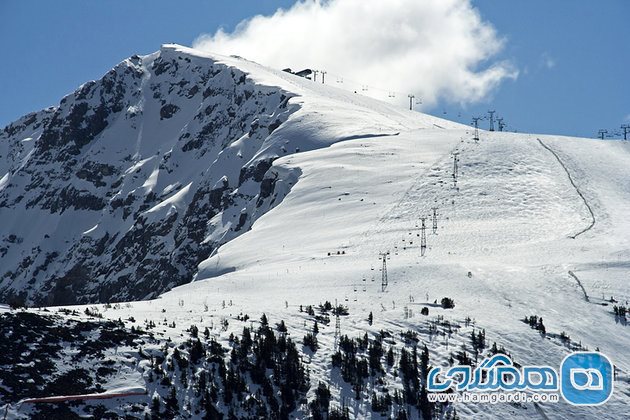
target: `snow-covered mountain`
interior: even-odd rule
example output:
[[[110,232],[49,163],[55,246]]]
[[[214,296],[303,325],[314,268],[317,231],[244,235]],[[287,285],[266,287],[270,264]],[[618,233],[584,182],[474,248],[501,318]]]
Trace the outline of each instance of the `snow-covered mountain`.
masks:
[[[300,170],[281,171],[272,167],[272,162],[279,157],[332,144],[341,139],[316,126],[318,119],[303,114],[287,127],[283,125],[300,107],[305,88],[285,89],[303,81],[294,76],[264,70],[265,80],[255,80],[246,73],[255,64],[236,58],[202,56],[172,45],[165,45],[160,51],[145,57],[134,56],[117,65],[100,80],[88,82],[62,100],[59,106],[30,114],[4,128],[0,134],[0,256],[1,265],[0,296],[4,301],[16,299],[32,304],[58,304],[119,301],[151,298],[177,285],[191,281],[197,272],[197,266],[221,245],[247,231],[259,217],[280,202],[297,179]],[[382,130],[396,131],[389,123]],[[362,134],[349,129],[348,135]]]
[[[209,256],[219,245],[248,230],[255,219],[282,200],[295,176],[268,171],[274,159],[293,144],[281,144],[280,133],[273,134],[298,107],[288,103],[292,95],[280,88],[253,83],[244,72],[215,60],[192,56],[167,45],[158,52],[144,57],[134,56],[117,65],[100,80],[87,83],[63,99],[58,107],[30,114],[3,129],[0,139],[0,214],[2,218],[0,255],[3,269],[0,290],[4,300],[18,296],[30,303],[101,302],[147,298],[193,279],[197,264]]]
[[[601,407],[575,407],[564,403],[475,404],[467,403],[431,407],[434,417],[478,418],[625,418],[630,400],[630,337],[626,317],[615,313],[612,307],[628,306],[630,266],[630,143],[483,131],[477,143],[468,127],[392,106],[234,57],[210,55],[169,44],[153,55],[126,60],[97,82],[86,84],[55,108],[28,115],[5,129],[0,137],[1,297],[22,296],[29,303],[63,304],[159,298],[123,304],[73,307],[40,324],[54,332],[66,320],[74,331],[84,322],[87,337],[105,336],[97,361],[86,344],[55,337],[57,366],[65,366],[79,350],[85,377],[99,384],[84,391],[146,388],[146,398],[113,401],[106,408],[119,415],[149,414],[148,404],[157,396],[159,410],[178,408],[179,418],[197,418],[210,411],[255,418],[256,412],[273,413],[288,387],[295,391],[280,418],[315,416],[328,388],[331,405],[354,418],[421,417],[420,386],[408,377],[409,359],[425,351],[431,366],[448,366],[454,359],[471,363],[502,346],[519,363],[556,366],[572,350],[599,349],[614,361],[617,371],[613,398]],[[300,363],[282,365],[294,357],[284,344],[274,366],[266,365],[269,384],[260,378],[260,346],[270,342],[270,326],[276,333],[299,345]],[[24,322],[6,313],[5,339],[14,339]],[[50,395],[50,389],[27,381],[19,387],[24,396]],[[294,384],[279,365],[307,374],[310,382]],[[383,365],[364,376],[353,374],[375,357]],[[13,356],[18,366],[31,366],[26,345]],[[102,359],[123,366],[118,372],[100,375]],[[522,320],[532,316],[544,318],[544,334]],[[319,324],[315,351],[306,342],[316,320]],[[140,326],[150,333],[133,330],[126,341],[118,329]],[[388,284],[382,285],[382,253],[386,253]],[[420,246],[423,217],[428,242],[424,254]],[[228,374],[214,374],[222,354]],[[332,308],[341,304],[338,331]],[[484,330],[483,346],[470,337]],[[49,372],[53,383],[68,372]],[[112,323],[92,323],[95,316],[110,319]],[[443,297],[454,301],[454,308],[441,304]],[[393,350],[391,360],[377,349]]]

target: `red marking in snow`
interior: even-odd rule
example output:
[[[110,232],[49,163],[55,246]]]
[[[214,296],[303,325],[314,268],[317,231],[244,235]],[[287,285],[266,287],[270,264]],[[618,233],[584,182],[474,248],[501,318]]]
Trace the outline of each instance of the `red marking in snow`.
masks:
[[[112,398],[135,396],[146,395],[146,391],[131,391],[129,392],[103,393],[87,394],[64,396],[43,397],[39,398],[32,398],[26,399],[21,401],[22,404],[27,403],[49,403],[70,401],[79,400],[111,399]]]

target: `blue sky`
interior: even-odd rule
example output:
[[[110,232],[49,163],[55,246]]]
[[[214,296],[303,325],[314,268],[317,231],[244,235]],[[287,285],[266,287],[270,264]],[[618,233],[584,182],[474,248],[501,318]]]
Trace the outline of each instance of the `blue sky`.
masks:
[[[630,27],[628,21],[630,2],[619,0],[600,2],[581,0],[518,0],[512,1],[472,0],[482,17],[493,25],[505,41],[505,48],[495,59],[508,59],[520,70],[517,80],[505,80],[490,97],[463,109],[456,105],[442,102],[427,111],[436,115],[469,123],[470,115],[478,115],[492,108],[504,117],[510,128],[523,132],[552,133],[593,137],[599,128],[618,129],[621,124],[630,122]],[[119,61],[135,53],[144,54],[157,50],[162,43],[173,42],[189,46],[201,33],[214,33],[220,26],[230,32],[239,21],[257,14],[271,15],[278,7],[290,7],[294,1],[243,0],[237,1],[210,1],[120,0],[100,1],[66,0],[61,4],[57,2],[21,0],[3,0],[0,4],[0,36],[3,41],[0,71],[0,127],[26,113],[59,103],[60,98],[86,81],[98,78]]]
[[[587,136],[594,136],[599,128],[616,129],[630,117],[630,26],[628,20],[630,13],[630,2],[621,0],[613,1],[560,0],[506,1],[476,0],[475,4],[484,18],[508,39],[502,56],[514,59],[521,72],[517,81],[503,84],[490,103],[473,107],[480,112],[491,106],[501,112],[512,125],[521,131]],[[552,68],[544,64],[548,58],[553,62]]]

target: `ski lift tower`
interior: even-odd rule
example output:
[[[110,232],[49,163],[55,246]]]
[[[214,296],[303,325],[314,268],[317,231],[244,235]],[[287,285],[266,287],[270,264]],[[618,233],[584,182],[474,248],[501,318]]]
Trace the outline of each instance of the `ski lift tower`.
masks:
[[[504,118],[501,117],[496,119],[497,121],[499,132],[503,132],[506,125],[503,121],[504,121]]]
[[[385,291],[388,285],[387,264],[386,262],[389,252],[385,252],[387,253],[380,253],[379,255],[381,256],[382,262],[382,282],[381,284],[382,292],[386,292]]]
[[[495,131],[494,128],[494,115],[496,111],[494,110],[488,111],[489,117],[489,131]]]
[[[432,232],[433,234],[437,234],[438,225],[437,222],[437,207],[433,207],[432,210]]]
[[[425,225],[426,217],[421,217],[421,247],[420,245],[421,251],[421,256],[424,256],[426,251],[426,227]]]
[[[479,135],[478,122],[483,118],[479,117],[473,117],[472,119],[474,127],[474,135],[473,140],[478,141],[479,141]]]

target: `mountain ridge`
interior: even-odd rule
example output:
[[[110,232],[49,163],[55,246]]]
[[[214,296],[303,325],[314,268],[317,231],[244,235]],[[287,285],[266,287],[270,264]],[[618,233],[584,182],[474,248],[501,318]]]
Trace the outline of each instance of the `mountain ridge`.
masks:
[[[7,163],[1,182],[0,203],[5,220],[22,210],[35,219],[45,216],[33,214],[39,210],[67,227],[71,213],[96,220],[79,233],[75,231],[70,248],[47,243],[56,233],[44,228],[41,238],[23,238],[18,233],[20,223],[4,224],[2,258],[6,271],[2,275],[0,296],[5,300],[18,297],[30,303],[51,304],[145,298],[192,279],[194,265],[208,255],[221,241],[204,246],[205,224],[218,214],[239,205],[239,212],[251,201],[256,203],[251,212],[268,210],[276,182],[271,175],[261,186],[274,156],[257,159],[254,155],[263,143],[297,107],[288,105],[289,96],[280,89],[247,82],[245,72],[207,60],[192,65],[193,58],[164,47],[158,54],[124,60],[98,81],[88,82],[63,99],[58,107],[31,114],[4,128],[1,143],[5,144]],[[26,243],[36,251],[28,255],[15,255],[14,269],[9,261],[17,246]],[[173,243],[169,253],[179,250],[180,255],[167,262],[168,255],[160,249],[168,235]],[[236,233],[257,216],[244,212],[232,229]],[[137,265],[135,273],[122,273],[132,261]],[[225,165],[229,158],[241,160],[240,165]],[[162,259],[151,258],[150,252],[162,253]],[[108,253],[112,261],[95,261]],[[162,264],[159,273],[150,267]],[[250,181],[259,186],[245,185]],[[187,202],[176,204],[187,197]]]
[[[303,94],[315,83],[283,72],[270,70],[238,57],[222,57],[167,43],[157,53],[125,59],[96,81],[87,82],[61,100],[59,106],[32,113],[5,127],[0,133],[0,215],[7,221],[0,232],[0,257],[5,271],[0,274],[0,299],[41,305],[116,301],[151,298],[173,287],[193,280],[197,266],[221,245],[248,230],[257,218],[279,203],[299,177],[299,169],[280,171],[271,167],[276,158],[363,136],[392,134],[417,116],[407,114],[391,119],[376,101],[344,94],[326,104],[330,109],[313,108]],[[347,128],[345,136],[330,132],[319,113],[340,113],[339,102],[368,116],[380,110],[384,132],[364,133],[355,129],[362,119]],[[289,126],[282,124],[291,117],[295,123]],[[440,120],[426,117],[422,124]]]

